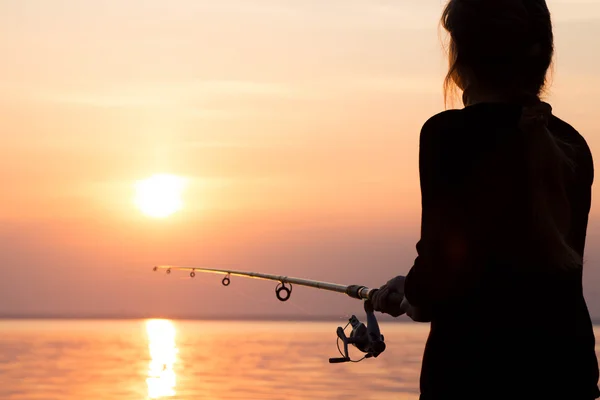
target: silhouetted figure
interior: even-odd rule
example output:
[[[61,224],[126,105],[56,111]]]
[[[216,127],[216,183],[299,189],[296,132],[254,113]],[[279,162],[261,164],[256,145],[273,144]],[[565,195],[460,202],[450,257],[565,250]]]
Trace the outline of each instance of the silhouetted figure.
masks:
[[[570,125],[553,115],[551,107],[540,100],[553,54],[553,37],[550,13],[544,0],[450,0],[442,16],[442,26],[450,33],[449,70],[446,80],[446,96],[454,85],[463,92],[464,109],[444,111],[424,123],[420,138],[420,174],[422,197],[422,231],[417,247],[418,255],[406,278],[398,277],[385,284],[373,299],[375,309],[397,316],[404,310],[387,300],[390,292],[403,293],[410,306],[407,314],[417,321],[432,322],[421,371],[421,399],[539,399],[590,400],[600,397],[594,332],[582,290],[583,258],[594,174],[592,156],[584,138]]]

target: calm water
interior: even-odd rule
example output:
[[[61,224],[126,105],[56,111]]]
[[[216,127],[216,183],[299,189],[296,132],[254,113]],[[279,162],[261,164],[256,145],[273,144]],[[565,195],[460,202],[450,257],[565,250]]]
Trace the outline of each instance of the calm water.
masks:
[[[139,321],[0,321],[0,400],[149,399],[244,399],[339,399],[354,395],[364,399],[417,399],[420,362],[427,331],[427,325],[409,324],[381,324],[389,348],[379,358],[355,364],[328,364],[328,357],[336,356],[335,337],[336,323],[307,323],[201,322],[157,320]]]

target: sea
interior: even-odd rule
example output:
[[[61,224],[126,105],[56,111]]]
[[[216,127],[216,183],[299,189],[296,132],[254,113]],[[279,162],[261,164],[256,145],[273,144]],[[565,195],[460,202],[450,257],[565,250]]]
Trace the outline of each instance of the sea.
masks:
[[[367,359],[358,363],[330,364],[328,359],[339,355],[336,345],[336,329],[345,322],[207,321],[149,319],[141,320],[0,320],[0,399],[5,400],[134,400],[150,399],[213,400],[224,399],[255,400],[346,399],[350,398],[418,400],[418,383],[422,354],[429,325],[413,323],[380,323],[388,349],[377,358]],[[351,355],[358,359],[362,354],[355,349]]]

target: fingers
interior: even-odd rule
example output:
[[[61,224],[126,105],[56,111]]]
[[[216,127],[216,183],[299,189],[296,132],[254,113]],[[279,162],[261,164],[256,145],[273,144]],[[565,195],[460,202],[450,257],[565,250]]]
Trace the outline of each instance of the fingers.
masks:
[[[386,304],[387,308],[384,312],[393,316],[393,317],[397,317],[404,314],[406,312],[403,308],[403,304],[404,296],[396,292],[391,292],[388,296]]]
[[[374,310],[391,315],[395,317],[402,315],[406,312],[406,308],[403,303],[404,297],[403,293],[400,293],[390,286],[384,285],[381,289],[377,290],[372,296],[371,300]]]
[[[402,315],[406,312],[407,306],[403,303],[404,297],[404,286],[405,276],[398,276],[391,279],[384,285],[380,289],[375,291],[371,298],[371,302],[375,311],[377,311],[391,315],[395,317]]]
[[[386,283],[386,286],[394,288],[394,289],[400,293],[404,293],[404,288],[405,276],[397,276],[390,280]]]
[[[375,311],[384,312],[386,300],[389,293],[389,288],[385,285],[376,291],[375,291],[371,298],[371,303]]]

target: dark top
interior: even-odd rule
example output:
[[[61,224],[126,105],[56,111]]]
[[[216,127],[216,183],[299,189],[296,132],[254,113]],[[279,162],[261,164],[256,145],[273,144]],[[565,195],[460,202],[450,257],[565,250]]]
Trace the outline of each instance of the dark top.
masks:
[[[600,397],[597,384],[599,376],[593,329],[582,288],[582,268],[566,270],[536,264],[529,251],[533,247],[526,228],[528,187],[522,131],[518,129],[522,109],[519,105],[486,103],[443,112],[428,120],[422,130],[420,140],[420,173],[422,197],[422,225],[421,238],[417,245],[418,256],[405,281],[405,294],[409,302],[426,314],[432,323],[423,358],[421,377],[421,399],[550,399],[589,400]],[[593,181],[593,159],[586,141],[573,127],[553,116],[548,126],[553,134],[570,144],[568,151],[576,165],[565,181],[571,208],[571,227],[567,241],[583,257]]]

